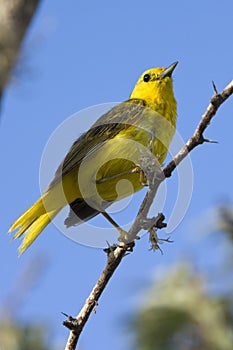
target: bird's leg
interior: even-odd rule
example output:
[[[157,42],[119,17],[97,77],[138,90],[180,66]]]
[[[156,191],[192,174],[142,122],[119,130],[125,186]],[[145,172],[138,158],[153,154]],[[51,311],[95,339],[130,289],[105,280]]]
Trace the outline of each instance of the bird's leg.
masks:
[[[117,229],[117,230],[120,234],[119,238],[118,236],[118,241],[123,242],[125,242],[125,237],[127,233],[127,232],[120,227],[112,218],[106,211],[102,211],[101,213],[113,226],[113,227]],[[136,237],[136,239],[139,239],[139,237]]]
[[[122,172],[112,176],[107,177],[97,180],[96,179],[96,184],[101,184],[105,182],[113,180],[123,176],[128,175],[135,173],[139,173],[140,179],[140,181],[143,186],[147,186],[148,184],[148,182],[144,173],[142,169],[138,166],[135,167],[135,168]]]
[[[119,241],[123,241],[124,238],[127,233],[127,232],[122,229],[121,228],[111,217],[107,212],[103,211],[100,213],[112,224],[114,228],[116,228],[119,233],[120,233],[120,237],[118,239]]]
[[[136,166],[132,171],[132,173],[139,173],[140,181],[143,186],[148,186],[148,181],[143,170],[139,167],[141,166]]]

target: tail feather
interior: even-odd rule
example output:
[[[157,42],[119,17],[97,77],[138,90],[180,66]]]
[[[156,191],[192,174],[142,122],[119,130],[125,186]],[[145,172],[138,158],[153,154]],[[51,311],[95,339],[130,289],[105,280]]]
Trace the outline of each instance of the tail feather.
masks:
[[[44,207],[42,198],[41,198],[36,202],[24,213],[19,217],[9,229],[9,233],[13,231],[19,227],[18,231],[14,234],[13,239],[18,238],[24,234],[23,240],[19,248],[19,253],[20,255],[29,247],[42,231],[57,214],[61,209],[61,208],[54,209],[48,212],[47,213]]]
[[[19,227],[21,227],[21,228],[14,236],[14,238],[17,238],[21,236],[33,222],[37,217],[45,213],[46,212],[42,201],[42,198],[39,198],[36,202],[19,217],[11,226],[9,230],[9,233],[13,232],[13,231]]]
[[[55,217],[59,210],[55,210],[49,213],[46,213],[37,218],[26,230],[24,233],[25,235],[23,240],[18,250],[20,255],[31,245],[45,227],[49,224],[51,220]]]

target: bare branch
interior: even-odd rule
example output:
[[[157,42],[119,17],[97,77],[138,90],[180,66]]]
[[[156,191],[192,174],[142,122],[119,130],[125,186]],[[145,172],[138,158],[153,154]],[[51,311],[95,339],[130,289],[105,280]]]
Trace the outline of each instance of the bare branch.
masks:
[[[222,92],[214,95],[211,99],[210,103],[200,121],[193,135],[167,166],[162,170],[156,161],[147,155],[143,157],[141,161],[146,164],[147,173],[145,174],[149,183],[149,187],[145,197],[141,205],[136,218],[134,222],[126,236],[125,240],[120,247],[110,247],[108,251],[108,257],[106,266],[76,319],[68,316],[68,319],[62,323],[70,330],[70,334],[66,346],[65,350],[75,350],[79,337],[91,313],[98,304],[98,301],[108,282],[123,258],[125,256],[127,251],[133,251],[134,241],[137,237],[138,232],[143,229],[151,232],[152,228],[156,235],[156,228],[161,228],[165,226],[163,222],[164,217],[161,213],[155,218],[148,219],[147,216],[148,212],[153,201],[159,186],[165,178],[170,177],[177,165],[197,146],[206,142],[213,142],[204,138],[203,134],[220,106],[233,92],[233,80]],[[145,169],[145,166],[141,168]]]
[[[203,115],[200,122],[197,127],[193,135],[184,146],[173,159],[164,169],[164,173],[165,177],[170,177],[173,171],[176,167],[186,156],[189,152],[199,145],[205,142],[212,142],[204,138],[203,134],[206,129],[220,106],[233,92],[233,79],[225,88],[222,92],[214,95],[211,99],[210,103],[207,108],[205,113]]]
[[[63,322],[64,326],[71,330],[65,349],[66,350],[71,350],[75,349],[80,335],[91,313],[95,308],[98,305],[98,301],[112,275],[119,265],[122,259],[126,254],[128,252],[133,251],[134,242],[130,244],[116,247],[111,247],[107,250],[108,256],[106,266],[99,278],[96,284],[92,290],[83,307],[79,314],[75,319],[69,316],[67,320]]]

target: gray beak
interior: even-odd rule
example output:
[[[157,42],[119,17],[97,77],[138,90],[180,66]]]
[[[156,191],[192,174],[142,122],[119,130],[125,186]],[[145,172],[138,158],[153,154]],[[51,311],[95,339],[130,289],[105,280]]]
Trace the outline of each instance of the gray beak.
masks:
[[[160,74],[160,78],[171,77],[174,70],[178,63],[178,61],[175,62],[168,67]]]

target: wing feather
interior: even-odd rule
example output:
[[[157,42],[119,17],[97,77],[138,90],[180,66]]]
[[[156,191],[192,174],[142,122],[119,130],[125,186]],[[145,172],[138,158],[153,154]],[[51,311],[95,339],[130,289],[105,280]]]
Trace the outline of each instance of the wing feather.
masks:
[[[49,187],[49,189],[51,188],[60,181],[62,177],[70,173],[74,169],[79,166],[85,156],[90,152],[101,146],[106,141],[114,137],[123,130],[128,128],[138,122],[142,116],[144,110],[147,108],[146,101],[139,99],[130,99],[116,106],[98,119],[87,132],[82,135],[74,142],[66,156],[59,166]]]

